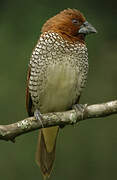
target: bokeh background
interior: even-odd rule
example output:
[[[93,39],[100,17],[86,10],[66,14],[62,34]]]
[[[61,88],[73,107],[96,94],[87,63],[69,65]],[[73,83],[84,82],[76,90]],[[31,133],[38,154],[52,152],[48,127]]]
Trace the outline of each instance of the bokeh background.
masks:
[[[106,0],[99,1],[89,0],[61,0],[57,1],[53,0],[11,0],[0,0],[0,80],[0,124],[7,124],[12,123],[27,117],[25,106],[25,97],[26,77],[28,64],[31,53],[39,37],[41,27],[46,20],[60,11],[66,8],[76,8],[82,11],[87,18],[88,21],[98,30],[98,34],[87,37],[87,43],[89,54],[89,60],[90,66],[87,86],[81,99],[81,103],[86,103],[91,104],[104,102],[116,99],[117,97],[117,14],[116,3],[117,1],[111,0],[111,2]],[[56,159],[53,173],[50,180],[106,180],[117,179],[117,115],[104,118],[94,119],[81,122],[79,126],[66,126],[59,134],[57,145]],[[37,180],[42,179],[40,171],[35,162],[35,155],[38,132],[37,131],[20,136],[16,139],[16,143],[6,142],[0,141],[0,180],[26,180]]]

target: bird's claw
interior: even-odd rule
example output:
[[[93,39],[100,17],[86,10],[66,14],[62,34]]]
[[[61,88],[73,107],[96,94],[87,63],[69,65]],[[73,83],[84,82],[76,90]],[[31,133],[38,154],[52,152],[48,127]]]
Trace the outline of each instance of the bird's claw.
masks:
[[[43,120],[43,118],[39,110],[37,108],[34,113],[34,115],[35,119],[41,123],[42,127],[43,129],[44,127],[42,122]]]
[[[79,113],[80,111],[82,119],[84,118],[84,113],[86,109],[87,105],[87,104],[82,105],[84,104],[75,104],[75,106],[74,104],[72,108],[77,112],[75,113]]]

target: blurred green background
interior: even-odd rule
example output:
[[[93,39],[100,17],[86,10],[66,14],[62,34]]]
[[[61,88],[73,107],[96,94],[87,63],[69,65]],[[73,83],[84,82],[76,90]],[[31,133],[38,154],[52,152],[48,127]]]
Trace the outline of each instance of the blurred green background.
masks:
[[[89,59],[90,67],[87,86],[84,92],[80,102],[89,104],[98,103],[109,101],[117,98],[117,14],[116,3],[117,1],[111,0],[111,2],[105,0],[101,1],[87,0],[61,0],[57,1],[53,0],[49,1],[43,0],[0,0],[0,80],[0,124],[7,124],[12,123],[27,117],[25,106],[25,97],[26,77],[28,64],[31,53],[39,37],[41,27],[46,20],[60,11],[66,8],[76,8],[82,11],[87,18],[88,21],[98,30],[98,34],[90,36],[86,38],[89,54]],[[106,180],[117,179],[117,115],[88,121],[81,122],[79,126],[69,126],[64,128],[59,134],[57,145],[55,166],[51,178],[53,180]],[[15,144],[10,142],[0,141],[0,180],[26,180],[37,180],[42,179],[40,171],[35,162],[35,155],[38,132],[37,131],[18,137]]]

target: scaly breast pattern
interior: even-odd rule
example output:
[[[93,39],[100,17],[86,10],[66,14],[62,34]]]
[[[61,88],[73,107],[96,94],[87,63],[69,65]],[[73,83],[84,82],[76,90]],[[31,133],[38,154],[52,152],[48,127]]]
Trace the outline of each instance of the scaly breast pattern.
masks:
[[[85,86],[87,77],[88,69],[88,58],[87,49],[85,45],[78,42],[76,43],[72,43],[68,42],[61,37],[56,33],[50,32],[46,33],[44,33],[40,38],[38,43],[33,52],[30,61],[31,73],[29,83],[29,92],[31,93],[31,97],[34,105],[35,110],[37,107],[42,113],[47,112],[63,111],[69,109],[74,104],[75,104],[78,97],[81,94],[82,90]]]

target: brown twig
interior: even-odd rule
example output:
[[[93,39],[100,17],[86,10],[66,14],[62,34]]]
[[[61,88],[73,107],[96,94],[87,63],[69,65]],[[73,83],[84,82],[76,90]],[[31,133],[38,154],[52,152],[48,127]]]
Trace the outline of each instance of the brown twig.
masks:
[[[86,107],[84,112],[79,111],[77,112],[74,110],[69,110],[71,111],[53,113],[43,114],[43,126],[45,127],[49,127],[58,125],[62,127],[62,126],[75,124],[79,122],[80,121],[93,118],[103,117],[108,116],[113,114],[117,114],[117,100],[113,101],[111,101],[106,103],[91,105],[90,105]],[[25,119],[17,122],[13,124],[5,125],[0,125],[0,140],[6,140],[6,141],[10,140],[13,142],[15,142],[15,138],[20,135],[27,133],[34,130],[42,128],[42,124],[33,117],[29,117]]]

